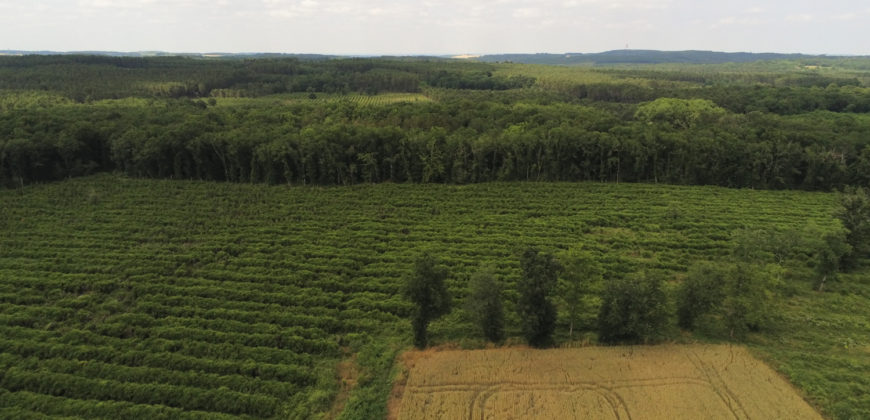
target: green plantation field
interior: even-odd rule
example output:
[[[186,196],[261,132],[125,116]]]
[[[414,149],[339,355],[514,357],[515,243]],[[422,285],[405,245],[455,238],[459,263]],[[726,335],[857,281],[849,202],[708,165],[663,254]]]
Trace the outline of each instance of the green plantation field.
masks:
[[[468,275],[489,262],[505,282],[508,337],[519,335],[513,313],[521,252],[530,246],[549,252],[578,247],[595,253],[610,279],[645,269],[666,272],[673,288],[693,262],[729,258],[739,232],[827,231],[835,228],[835,194],[613,183],[485,183],[470,185],[379,184],[344,187],[278,186],[140,179],[103,175],[0,191],[0,418],[38,418],[49,416],[129,418],[376,418],[385,416],[394,355],[410,344],[410,305],[400,297],[401,284],[423,250],[437,256],[449,269],[448,289],[456,302],[465,298]],[[870,284],[866,269],[844,275],[822,293],[812,291],[812,269],[804,261],[787,261],[772,328],[746,337],[748,347],[790,379],[824,415],[835,418],[870,418]],[[460,309],[431,325],[432,343],[458,342],[478,346]],[[715,330],[689,335],[673,329],[672,341],[728,340]]]

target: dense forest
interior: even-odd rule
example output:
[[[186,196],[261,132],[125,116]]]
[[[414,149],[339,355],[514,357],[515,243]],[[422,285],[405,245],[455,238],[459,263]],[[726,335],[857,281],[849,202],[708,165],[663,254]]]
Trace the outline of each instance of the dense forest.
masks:
[[[72,56],[0,57],[0,184],[11,187],[107,171],[143,177],[324,185],[381,182],[467,183],[516,180],[557,181],[655,182],[777,189],[827,190],[870,183],[870,93],[864,59],[812,59],[813,66],[799,61],[726,65],[603,67],[555,67],[424,58],[342,59],[259,58],[255,59],[212,59],[181,57]],[[380,102],[376,98],[399,92],[409,99]]]

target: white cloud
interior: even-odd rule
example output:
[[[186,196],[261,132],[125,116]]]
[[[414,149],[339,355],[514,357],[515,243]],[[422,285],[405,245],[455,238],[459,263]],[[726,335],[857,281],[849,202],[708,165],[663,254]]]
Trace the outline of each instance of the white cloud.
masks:
[[[844,21],[850,21],[855,19],[859,17],[859,15],[855,13],[844,13],[837,15],[833,16],[834,21],[835,20]]]
[[[717,21],[713,26],[713,27],[717,27],[731,25],[735,24],[738,18],[731,16],[728,17],[722,18]]]
[[[755,17],[750,17],[744,16],[740,17],[736,16],[728,16],[720,19],[715,23],[711,26],[714,30],[722,27],[735,26],[756,26],[763,25],[768,23],[766,20]]]
[[[116,1],[110,0],[86,0],[84,1],[80,1],[79,3],[81,7],[104,8],[115,8],[123,6]]]
[[[207,0],[77,0],[78,8],[82,10],[119,9],[131,10],[136,9],[145,10],[151,12],[170,13],[179,8],[210,5],[214,4]]]
[[[539,18],[543,16],[543,12],[537,8],[522,8],[518,9],[515,9],[512,14],[513,17],[523,19],[528,19]]]
[[[670,0],[630,0],[626,1],[604,2],[610,9],[635,11],[633,10],[664,10],[670,8],[672,1]]]
[[[599,3],[606,3],[600,0],[568,0],[562,2],[562,6],[566,8],[572,8],[583,5]]]
[[[323,7],[322,10],[329,14],[350,14],[356,12],[358,8],[355,3],[347,2],[331,2],[330,4]]]
[[[608,29],[623,30],[631,28],[642,29],[652,29],[653,27],[652,23],[647,20],[641,19],[629,21],[621,22],[609,22],[604,24],[604,27]]]
[[[308,17],[313,15],[320,11],[320,4],[314,0],[291,1],[283,0],[263,0],[269,16],[279,18],[285,18],[290,19],[300,17]]]
[[[786,16],[785,20],[788,22],[797,23],[806,23],[815,20],[815,15],[808,13],[804,13],[800,14],[795,14]]]

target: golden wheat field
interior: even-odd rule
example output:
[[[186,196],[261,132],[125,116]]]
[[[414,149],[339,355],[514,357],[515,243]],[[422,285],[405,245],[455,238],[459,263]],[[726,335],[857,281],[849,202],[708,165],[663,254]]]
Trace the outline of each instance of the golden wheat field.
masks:
[[[792,387],[775,372],[741,347],[724,345],[664,345],[637,347],[597,347],[539,350],[521,348],[461,351],[457,350],[409,352],[402,358],[407,371],[394,392],[390,417],[401,419],[670,419],[821,419],[820,415],[799,396]]]

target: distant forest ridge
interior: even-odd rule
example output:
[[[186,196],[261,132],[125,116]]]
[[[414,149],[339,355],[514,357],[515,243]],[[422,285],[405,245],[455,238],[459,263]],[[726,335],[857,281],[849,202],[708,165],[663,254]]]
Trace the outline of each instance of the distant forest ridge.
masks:
[[[772,53],[726,52],[689,50],[681,51],[635,50],[625,49],[597,53],[531,54],[509,54],[483,55],[477,59],[487,62],[501,62],[508,61],[517,63],[563,65],[592,64],[655,64],[672,63],[705,64],[740,63],[774,60],[788,60],[822,58],[837,58],[842,56]]]
[[[477,56],[469,55],[452,57],[466,57],[477,61],[490,62],[508,62],[534,64],[563,65],[628,64],[657,64],[672,63],[705,64],[740,63],[773,60],[789,60],[802,59],[858,57],[856,56],[821,55],[773,53],[727,52],[693,50],[679,51],[670,51],[625,49],[593,53],[572,53],[490,54]],[[159,51],[118,52],[114,51],[72,51],[68,52],[46,51],[0,50],[0,55],[99,55],[123,57],[146,57],[179,56],[211,58],[277,58],[282,57],[315,60],[319,60],[354,57],[362,57],[358,55],[298,54],[292,53],[259,53],[255,52],[241,53],[210,52],[202,53],[178,53]],[[448,58],[452,56],[436,55],[410,55],[406,57]]]
[[[54,51],[42,50],[38,51],[18,50],[0,50],[0,56],[4,55],[11,56],[36,55],[88,55],[118,57],[179,57],[222,58],[292,58],[314,60],[320,60],[342,58],[348,58],[352,56],[331,55],[321,54],[301,54],[254,52],[246,53],[208,52],[185,53],[158,51],[135,51],[131,52],[109,51]]]

